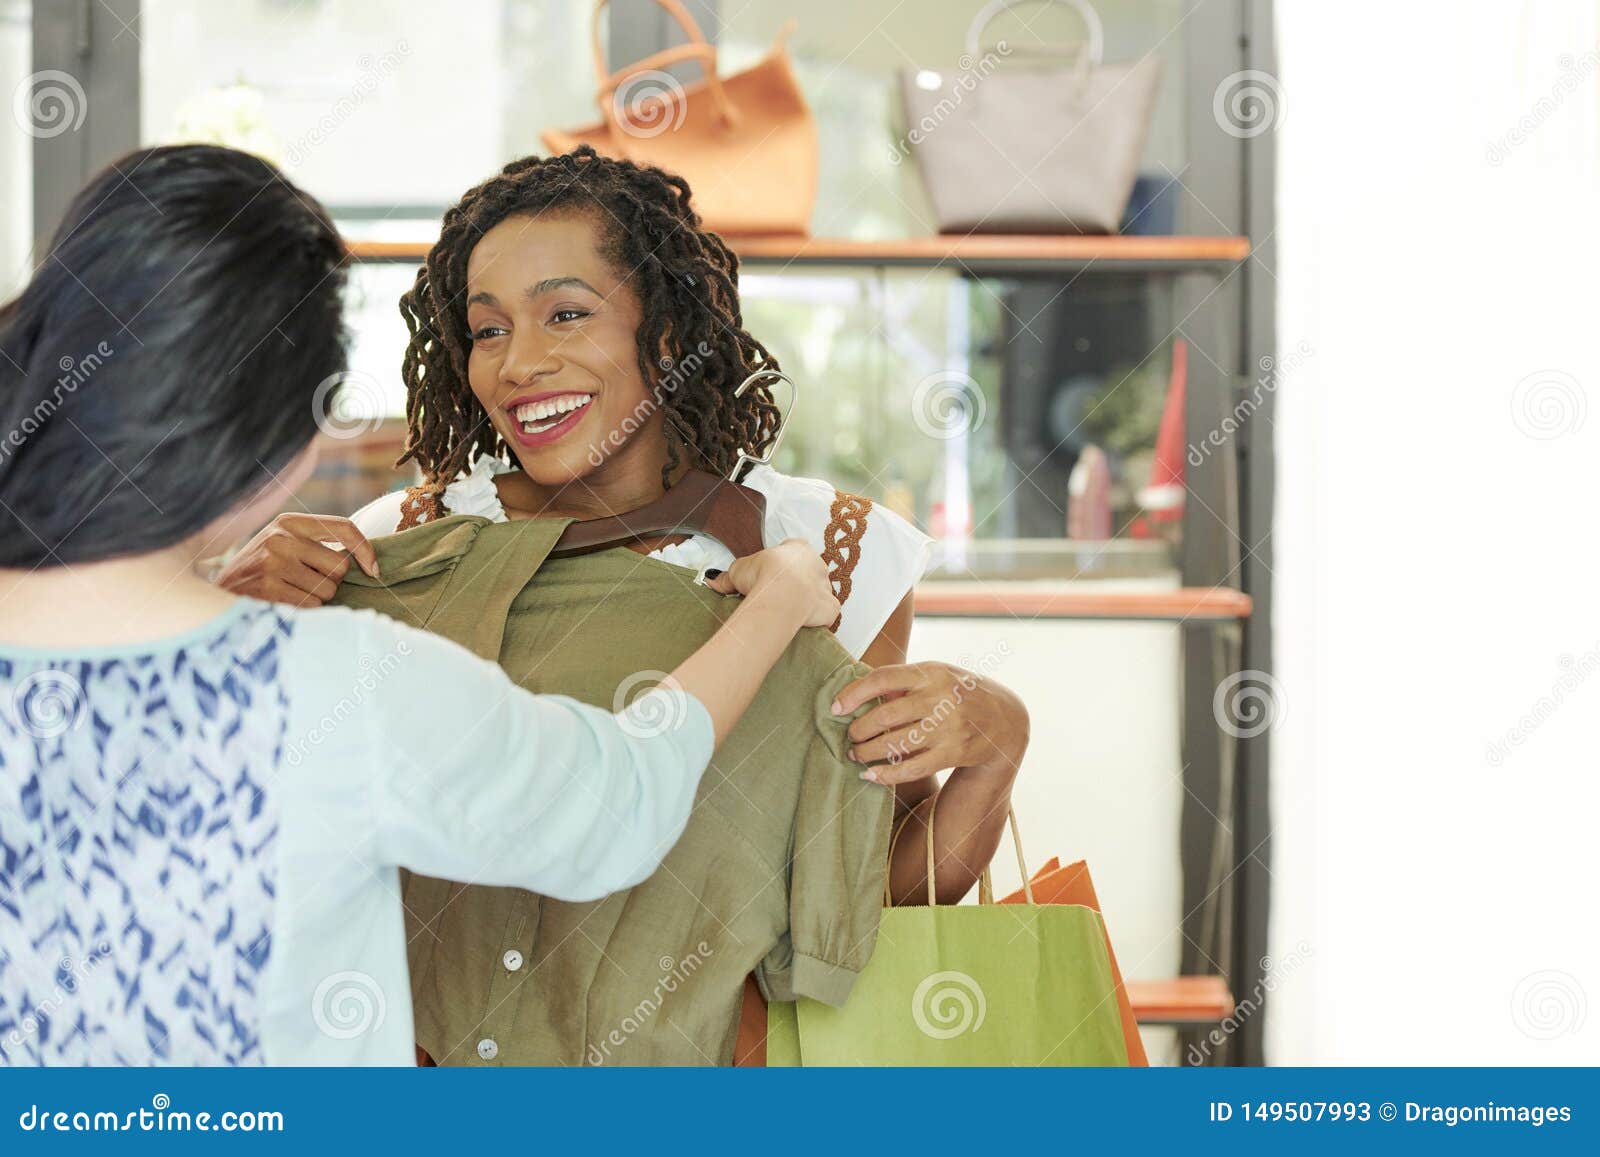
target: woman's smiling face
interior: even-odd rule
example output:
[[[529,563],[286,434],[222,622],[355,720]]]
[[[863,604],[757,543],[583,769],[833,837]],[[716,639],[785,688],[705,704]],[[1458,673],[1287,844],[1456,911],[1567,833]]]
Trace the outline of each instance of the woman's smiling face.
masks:
[[[469,386],[528,476],[540,485],[557,487],[586,476],[613,459],[627,458],[629,446],[645,439],[659,442],[661,417],[639,369],[637,339],[642,313],[636,292],[601,254],[599,230],[587,215],[563,214],[539,217],[513,216],[492,227],[470,252],[467,269],[467,316],[471,345],[468,367]]]

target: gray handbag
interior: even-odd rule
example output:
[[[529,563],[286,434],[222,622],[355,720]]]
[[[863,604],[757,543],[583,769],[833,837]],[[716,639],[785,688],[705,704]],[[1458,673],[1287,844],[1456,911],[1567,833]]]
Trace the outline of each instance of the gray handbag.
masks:
[[[915,157],[941,232],[1109,233],[1118,230],[1136,177],[1160,80],[1162,63],[1152,55],[1126,67],[1102,65],[1103,31],[1096,11],[1084,0],[1047,0],[1072,6],[1086,23],[1087,41],[1066,53],[1046,53],[1046,60],[1025,61],[1002,40],[980,55],[980,37],[985,27],[1003,10],[1038,0],[991,0],[970,24],[960,72],[904,71],[900,79],[906,118],[905,146]]]

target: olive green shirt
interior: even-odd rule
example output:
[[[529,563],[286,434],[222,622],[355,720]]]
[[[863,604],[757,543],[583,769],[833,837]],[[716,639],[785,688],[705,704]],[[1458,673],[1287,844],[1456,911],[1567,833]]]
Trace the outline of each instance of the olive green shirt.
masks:
[[[866,671],[824,629],[803,630],[778,661],[743,719],[713,755],[685,832],[650,879],[595,903],[569,903],[513,888],[475,886],[411,876],[404,888],[418,1042],[441,1064],[728,1064],[732,1058],[745,976],[753,971],[768,999],[843,1002],[873,949],[882,907],[893,793],[859,779],[860,768],[845,757],[847,720],[833,718],[829,706],[840,689]],[[547,557],[568,519],[497,522],[455,515],[376,541],[382,582],[351,570],[333,601],[377,610],[452,639],[497,662],[523,687],[618,709],[655,684],[713,634],[738,603],[696,584],[694,572],[620,548],[568,559]],[[471,730],[471,719],[438,719],[438,727]]]

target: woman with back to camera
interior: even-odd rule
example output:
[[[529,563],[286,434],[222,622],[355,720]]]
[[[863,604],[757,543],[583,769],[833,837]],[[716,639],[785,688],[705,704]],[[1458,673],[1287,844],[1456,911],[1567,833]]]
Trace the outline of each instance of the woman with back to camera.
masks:
[[[329,598],[350,564],[372,567],[369,539],[447,514],[473,514],[498,521],[548,515],[593,519],[635,509],[661,496],[690,466],[727,476],[743,453],[760,458],[772,445],[781,418],[767,381],[734,395],[751,373],[779,369],[776,359],[743,327],[736,256],[695,214],[688,185],[671,173],[597,155],[586,147],[567,155],[523,158],[465,194],[444,216],[441,234],[400,306],[412,336],[403,361],[409,429],[405,457],[422,469],[423,486],[384,496],[347,519],[283,514],[232,560],[219,581],[238,592],[314,606]],[[900,828],[918,829],[938,803],[936,896],[951,903],[968,892],[997,845],[1028,736],[1028,714],[1016,695],[993,680],[942,662],[906,663],[915,586],[927,561],[929,540],[898,515],[818,480],[786,476],[763,464],[738,478],[766,498],[765,541],[802,538],[817,551],[841,537],[860,542],[854,573],[833,576],[843,609],[836,635],[851,655],[877,668],[841,693],[839,714],[883,698],[848,728],[865,775],[896,787]],[[921,830],[902,830],[889,873],[895,901],[921,903],[928,893]],[[697,570],[729,566],[730,553],[707,537],[639,544],[650,556]],[[753,987],[748,1019],[761,1020]],[[942,788],[933,775],[954,768]]]
[[[720,632],[651,693],[679,725],[657,733],[561,696],[533,696],[463,649],[370,612],[294,608],[231,594],[199,578],[193,566],[263,519],[310,472],[316,384],[343,369],[343,245],[324,210],[260,159],[220,147],[183,145],[134,152],[100,174],[74,199],[41,267],[0,314],[0,699],[0,1062],[11,1064],[411,1063],[413,1030],[396,870],[500,883],[580,900],[631,886],[650,874],[682,830],[705,763],[799,628],[830,623],[839,611],[821,563],[804,543],[786,543],[741,560],[712,585],[746,597]],[[482,725],[440,730],[418,702]],[[341,1019],[354,1000],[383,1011],[355,1030]]]

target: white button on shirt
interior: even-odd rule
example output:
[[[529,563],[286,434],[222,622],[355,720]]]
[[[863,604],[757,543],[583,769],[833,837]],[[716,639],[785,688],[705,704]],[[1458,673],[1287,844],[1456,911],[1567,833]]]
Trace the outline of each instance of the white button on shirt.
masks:
[[[518,951],[514,949],[505,952],[503,956],[503,963],[505,968],[509,971],[514,972],[521,969],[523,962],[523,955]]]
[[[498,1056],[498,1045],[492,1038],[486,1038],[478,1042],[477,1049],[478,1054],[484,1061],[492,1061]]]

